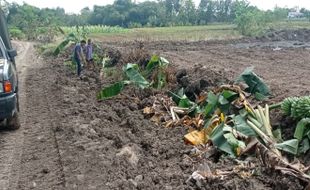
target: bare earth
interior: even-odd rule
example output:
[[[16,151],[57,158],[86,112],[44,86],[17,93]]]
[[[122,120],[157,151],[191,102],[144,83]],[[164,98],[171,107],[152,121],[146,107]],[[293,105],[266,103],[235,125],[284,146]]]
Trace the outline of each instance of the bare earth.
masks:
[[[302,189],[307,185],[294,178],[283,175],[274,171],[262,169],[260,174],[249,179],[243,179],[237,176],[233,176],[223,181],[218,180],[206,182],[202,187],[186,182],[190,175],[194,172],[197,165],[189,160],[188,155],[192,147],[184,145],[182,138],[187,131],[182,127],[168,129],[156,126],[142,114],[142,109],[149,104],[148,98],[151,94],[145,93],[132,89],[126,91],[127,96],[121,96],[115,99],[97,103],[95,96],[99,88],[108,82],[101,81],[95,73],[87,71],[85,80],[80,80],[69,70],[63,66],[61,58],[55,60],[51,58],[45,59],[38,57],[32,44],[27,42],[17,42],[19,56],[17,62],[20,74],[21,92],[21,114],[22,128],[16,131],[8,131],[4,129],[0,131],[0,189],[172,189]],[[310,50],[306,48],[286,48],[275,52],[272,48],[239,48],[225,43],[183,42],[157,42],[153,46],[147,45],[151,51],[159,53],[167,58],[178,68],[186,68],[197,78],[203,77],[209,80],[233,79],[248,66],[255,66],[255,72],[261,76],[271,88],[274,96],[270,101],[278,101],[288,96],[310,95]],[[234,164],[232,160],[224,160],[214,164],[214,168],[226,168]],[[111,45],[124,51],[132,48],[135,44],[122,44],[116,43]],[[141,101],[137,100],[133,95],[138,95]],[[219,77],[211,73],[219,73]]]

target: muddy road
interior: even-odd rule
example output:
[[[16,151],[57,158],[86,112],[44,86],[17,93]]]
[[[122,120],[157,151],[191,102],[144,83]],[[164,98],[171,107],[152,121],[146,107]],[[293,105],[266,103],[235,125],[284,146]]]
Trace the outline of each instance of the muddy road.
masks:
[[[20,103],[21,111],[20,118],[22,126],[19,130],[13,131],[9,131],[2,127],[0,134],[0,189],[62,189],[65,184],[63,170],[60,159],[58,146],[53,129],[56,123],[53,116],[54,112],[50,106],[50,96],[53,92],[50,82],[54,80],[54,76],[45,66],[43,61],[36,54],[32,43],[24,42],[14,43],[18,50],[17,65],[19,74],[20,90]]]
[[[102,86],[111,83],[107,80],[101,80],[97,72],[86,71],[83,80],[79,79],[74,72],[63,65],[65,57],[53,58],[42,58],[38,56],[32,43],[24,42],[16,43],[19,54],[17,61],[20,79],[21,117],[22,127],[16,131],[0,130],[0,189],[101,189],[168,189],[284,189],[303,189],[305,185],[295,178],[290,177],[260,167],[258,175],[248,178],[241,178],[237,176],[231,176],[223,181],[219,180],[208,181],[200,186],[188,182],[188,178],[197,168],[197,163],[189,157],[192,147],[183,144],[183,136],[188,132],[184,127],[168,128],[157,126],[144,115],[142,110],[153,103],[150,98],[154,92],[143,92],[129,87],[122,95],[114,99],[98,102],[95,97],[97,92]],[[186,68],[194,78],[220,82],[233,79],[248,66],[256,66],[255,72],[262,76],[270,86],[274,95],[273,101],[281,100],[287,96],[309,94],[310,81],[309,74],[310,50],[303,48],[285,48],[279,51],[274,51],[269,48],[240,48],[226,44],[210,44],[206,42],[194,42],[190,43],[176,42],[153,42],[152,46],[146,44],[152,52],[161,54],[169,59],[176,68]],[[236,164],[233,160],[226,159],[209,163],[211,168],[219,169],[231,167]],[[136,44],[123,44],[115,43],[110,45],[125,52]]]

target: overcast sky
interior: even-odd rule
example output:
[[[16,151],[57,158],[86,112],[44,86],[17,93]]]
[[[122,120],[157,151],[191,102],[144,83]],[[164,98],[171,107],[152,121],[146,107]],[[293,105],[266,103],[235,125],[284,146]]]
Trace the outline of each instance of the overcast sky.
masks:
[[[41,8],[48,7],[52,8],[61,7],[65,9],[67,13],[78,13],[82,8],[87,7],[87,6],[91,8],[95,5],[102,5],[111,4],[115,1],[113,0],[6,0],[9,2],[16,2],[21,4],[21,3],[25,2],[31,5],[33,5]],[[310,9],[310,0],[248,0],[254,5],[255,5],[261,9],[271,9],[277,5],[281,7],[293,7],[297,6],[301,8],[302,7],[306,7],[304,8]],[[198,5],[200,1],[201,0],[194,0],[194,2]],[[136,0],[136,2],[141,2],[144,0]]]

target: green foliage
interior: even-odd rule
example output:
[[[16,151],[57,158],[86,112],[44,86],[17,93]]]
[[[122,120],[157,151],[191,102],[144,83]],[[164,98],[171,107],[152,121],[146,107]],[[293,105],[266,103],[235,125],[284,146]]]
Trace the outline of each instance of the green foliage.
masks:
[[[245,82],[248,87],[246,88],[246,92],[253,94],[255,94],[256,98],[260,100],[261,100],[270,95],[271,95],[269,87],[265,84],[261,78],[256,75],[253,71],[254,67],[248,67],[250,68],[246,68],[242,74],[237,78],[236,82]]]
[[[235,22],[237,25],[237,27],[241,34],[248,36],[257,36],[262,34],[267,25],[267,22],[268,18],[264,12],[260,10],[255,7],[251,6],[245,1],[239,1],[236,7],[236,17]]]
[[[275,145],[276,148],[278,149],[292,154],[295,155],[298,153],[298,148],[299,144],[297,139],[291,139]]]
[[[76,71],[76,63],[73,61],[66,61],[65,60],[64,65],[70,69],[70,70],[75,71]]]
[[[122,81],[120,82],[118,82],[111,85],[101,90],[97,95],[97,99],[102,100],[110,98],[119,94],[124,88],[126,82]]]
[[[169,61],[162,57],[161,57],[154,55],[148,63],[145,70],[146,74],[145,74],[147,78],[150,78],[153,73],[156,73],[155,77],[152,78],[152,82],[151,82],[153,87],[159,89],[163,88],[167,82],[166,74],[167,68],[169,64]]]
[[[295,130],[294,136],[299,142],[302,141],[303,138],[306,137],[310,138],[310,137],[307,136],[310,134],[310,128],[307,127],[310,127],[310,118],[305,118],[298,122],[298,123]]]
[[[225,125],[226,124],[222,123],[214,129],[210,137],[210,139],[215,147],[216,147],[222,151],[234,157],[236,156],[235,152],[233,148],[229,143],[225,137],[224,134],[224,130],[223,130]]]
[[[58,47],[54,44],[50,43],[51,44],[44,44],[39,46],[38,49],[41,55],[46,56],[52,56],[56,47]]]
[[[57,49],[55,49],[53,54],[56,56],[57,55],[62,51],[63,51],[66,46],[71,42],[78,43],[79,41],[79,39],[74,33],[70,33],[56,48]]]
[[[261,11],[254,7],[248,5],[247,1],[243,0],[201,0],[197,9],[193,0],[172,0],[146,1],[139,3],[128,0],[117,0],[112,5],[100,6],[94,6],[93,9],[83,8],[79,14],[66,14],[64,9],[60,8],[52,9],[48,8],[40,9],[25,3],[21,5],[14,3],[8,3],[7,7],[9,25],[22,31],[28,39],[34,40],[39,36],[52,37],[58,34],[55,28],[58,26],[64,26],[67,34],[73,32],[75,26],[79,26],[89,33],[119,33],[126,32],[125,28],[155,27],[172,26],[182,26],[203,25],[218,22],[232,23],[234,20],[237,25],[240,32],[245,35],[259,35],[266,27],[266,23],[282,20],[286,18],[289,9],[276,7],[273,11]],[[305,9],[300,10],[310,19],[310,11]]]
[[[95,26],[88,25],[84,26],[80,26],[79,28],[82,28],[83,31],[88,34],[90,33],[95,34],[99,33],[100,34],[110,34],[125,33],[129,30],[126,29],[118,26],[112,26],[114,27],[103,25],[97,25]],[[69,33],[75,33],[77,29],[77,27],[61,27],[61,28],[64,32],[68,34]]]
[[[9,29],[10,35],[12,38],[18,39],[21,40],[19,39],[24,39],[25,37],[25,35],[20,29],[16,28],[11,28]]]
[[[124,71],[126,75],[132,83],[138,86],[139,88],[144,89],[150,86],[150,84],[142,75],[139,70],[139,68],[137,64],[133,64],[129,63],[123,67],[123,71]]]
[[[162,76],[156,76],[161,74],[159,73],[161,72],[156,72],[154,71],[158,71],[161,66],[163,70],[169,63],[166,59],[159,57],[156,60],[154,57],[158,57],[157,56],[153,56],[153,62],[151,60],[145,70],[141,70],[137,64],[127,63],[123,68],[124,76],[123,80],[113,85],[103,88],[99,93],[97,97],[100,101],[101,100],[112,97],[117,95],[123,90],[125,85],[127,85],[131,84],[136,86],[142,89],[153,87],[155,88],[159,88],[163,87],[166,83],[161,83],[163,84],[155,86],[154,87],[153,82],[149,82],[147,77],[146,74],[149,74],[154,75],[155,73],[156,78],[162,79]],[[122,88],[120,88],[121,84],[123,84]]]

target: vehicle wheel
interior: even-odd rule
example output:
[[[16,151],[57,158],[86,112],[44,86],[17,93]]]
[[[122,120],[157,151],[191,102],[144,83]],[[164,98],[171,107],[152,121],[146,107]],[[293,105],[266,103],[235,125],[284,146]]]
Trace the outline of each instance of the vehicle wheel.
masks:
[[[7,119],[7,127],[10,129],[14,130],[19,129],[21,125],[19,120],[18,113],[15,113],[14,116]]]

